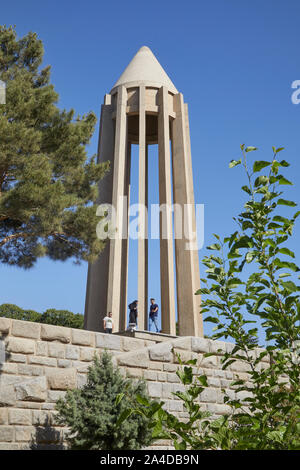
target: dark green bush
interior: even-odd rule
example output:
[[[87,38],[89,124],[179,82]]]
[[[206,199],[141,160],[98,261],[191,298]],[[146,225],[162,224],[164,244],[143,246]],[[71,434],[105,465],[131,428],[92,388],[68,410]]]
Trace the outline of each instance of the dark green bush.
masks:
[[[56,407],[59,412],[57,419],[63,425],[67,426],[71,433],[67,439],[68,448],[75,450],[137,450],[150,444],[151,438],[151,431],[149,427],[149,420],[144,416],[137,414],[131,416],[120,426],[116,425],[124,410],[137,404],[136,397],[148,399],[143,382],[138,382],[122,377],[118,369],[113,366],[110,355],[104,351],[100,360],[95,357],[93,365],[89,368],[87,384],[80,389],[68,391],[65,398],[58,400]],[[126,391],[126,394],[120,402],[117,397]]]

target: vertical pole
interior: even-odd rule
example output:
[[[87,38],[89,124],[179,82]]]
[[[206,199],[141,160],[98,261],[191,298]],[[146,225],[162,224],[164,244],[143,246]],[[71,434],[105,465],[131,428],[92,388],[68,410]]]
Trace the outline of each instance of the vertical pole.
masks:
[[[192,171],[190,147],[187,117],[187,111],[184,105],[183,96],[181,93],[174,96],[174,109],[176,116],[173,122],[173,129],[172,133],[173,145],[172,159],[173,165],[173,191],[175,204],[180,205],[183,215],[182,220],[178,220],[179,214],[175,211],[174,217],[175,227],[181,225],[182,233],[182,237],[177,239],[175,235],[176,277],[177,283],[177,302],[179,329],[179,334],[185,336],[203,336],[203,329],[202,318],[200,314],[200,298],[194,294],[200,288],[200,280],[198,256],[198,252],[196,249],[197,257],[194,251],[187,248],[190,242],[189,237],[195,226],[195,213]]]
[[[122,328],[120,310],[122,285],[121,266],[123,244],[122,235],[123,237],[124,215],[123,199],[125,192],[125,162],[127,135],[127,118],[126,114],[127,92],[124,86],[118,87],[116,118],[115,145],[114,158],[113,186],[112,201],[116,216],[116,229],[115,238],[110,239],[110,251],[107,302],[107,310],[112,312],[115,326],[115,331],[119,331]]]
[[[139,228],[138,251],[138,325],[139,329],[147,329],[147,316],[148,294],[148,236],[147,217],[148,193],[147,189],[148,183],[148,169],[147,154],[146,131],[146,116],[145,93],[145,86],[141,85],[139,88],[139,202],[140,206],[139,217]]]
[[[130,183],[131,161],[131,143],[128,139],[127,143],[126,154],[125,183],[124,181],[125,189],[125,195],[127,198],[127,203],[124,207],[124,217],[127,223],[123,234],[127,236],[122,241],[122,255],[121,270],[122,268],[121,277],[121,288],[120,311],[120,331],[126,330],[127,316],[127,294],[128,272],[129,246],[129,216],[130,194]]]
[[[174,335],[176,334],[175,307],[174,274],[173,247],[172,213],[171,210],[172,205],[171,182],[170,142],[168,101],[168,91],[166,87],[161,87],[158,93],[159,114],[158,115],[158,141],[159,163],[159,200],[161,208],[160,213],[160,270],[161,292],[161,310],[162,332]]]
[[[107,239],[105,247],[97,260],[93,263],[89,263],[88,272],[86,296],[84,322],[84,328],[93,331],[103,331],[103,318],[106,316],[108,284],[109,263],[110,241]],[[110,160],[110,168],[109,172],[104,179],[99,182],[99,194],[97,204],[106,203],[112,204],[112,189],[114,165],[114,121],[112,117],[111,95],[105,95],[104,103],[101,108],[101,113],[98,148],[98,164]]]

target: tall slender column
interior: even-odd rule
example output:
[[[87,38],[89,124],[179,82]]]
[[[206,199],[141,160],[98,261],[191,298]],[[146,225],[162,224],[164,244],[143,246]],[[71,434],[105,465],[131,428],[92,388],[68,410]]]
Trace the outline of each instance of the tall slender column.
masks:
[[[115,139],[114,162],[113,184],[112,203],[115,210],[116,218],[116,230],[115,237],[110,240],[109,272],[108,282],[107,305],[107,310],[112,312],[115,326],[115,331],[119,331],[122,327],[120,320],[120,313],[121,293],[122,285],[121,280],[122,262],[121,264],[122,256],[123,242],[122,237],[124,221],[124,208],[123,206],[125,190],[125,162],[126,148],[127,126],[126,106],[127,102],[127,92],[125,86],[120,86],[118,90],[117,99],[116,122]]]
[[[168,100],[168,91],[166,87],[161,87],[158,93],[159,114],[158,115],[158,142],[159,164],[159,200],[161,208],[160,215],[160,271],[161,293],[161,309],[162,333],[176,334],[175,308],[174,275],[173,244],[172,215],[171,209],[172,205],[171,180],[170,143]]]
[[[124,233],[127,237],[122,240],[122,258],[121,287],[120,310],[120,331],[126,330],[127,318],[127,294],[128,272],[129,246],[129,235],[128,231],[129,223],[129,216],[130,194],[130,183],[131,161],[131,143],[128,139],[127,143],[126,154],[125,183],[124,181],[125,189],[125,195],[127,198],[127,203],[124,207],[124,217],[127,221]]]
[[[139,329],[147,329],[147,316],[148,294],[148,222],[147,218],[148,200],[148,158],[146,138],[146,116],[145,93],[145,86],[141,85],[139,89],[139,202],[140,206],[139,217],[139,228],[138,251],[138,325]]]
[[[172,158],[173,166],[173,185],[174,203],[180,205],[184,216],[179,221],[180,214],[175,211],[174,218],[175,228],[181,226],[182,232],[181,238],[177,238],[178,234],[175,233],[176,279],[177,283],[177,304],[179,328],[179,334],[185,336],[203,336],[202,321],[200,313],[200,298],[194,294],[200,286],[199,264],[194,251],[188,248],[191,241],[189,237],[195,227],[195,214],[190,147],[188,132],[187,116],[182,94],[180,93],[174,96],[174,109],[176,116],[173,122],[173,130],[172,134],[173,152]]]
[[[84,328],[93,331],[103,331],[103,318],[106,316],[108,284],[109,262],[110,241],[107,239],[105,247],[97,260],[93,263],[89,263],[88,272],[84,322]],[[110,169],[108,174],[99,183],[99,194],[97,204],[106,203],[112,204],[112,188],[114,165],[114,122],[112,118],[112,114],[111,95],[105,95],[104,103],[101,108],[100,128],[98,148],[98,163],[102,163],[106,161],[110,161]]]

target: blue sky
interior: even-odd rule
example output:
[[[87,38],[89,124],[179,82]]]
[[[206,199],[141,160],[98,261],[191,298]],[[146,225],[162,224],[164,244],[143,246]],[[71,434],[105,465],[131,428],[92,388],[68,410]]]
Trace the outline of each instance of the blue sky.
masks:
[[[45,49],[44,65],[52,65],[52,82],[60,96],[59,107],[74,108],[79,115],[93,109],[98,116],[103,97],[112,87],[141,45],[149,46],[189,105],[191,138],[194,178],[195,202],[205,204],[205,246],[212,242],[212,232],[225,236],[236,229],[232,218],[241,208],[244,201],[239,187],[246,183],[241,168],[229,170],[227,162],[240,157],[239,144],[253,145],[260,148],[254,158],[262,160],[272,158],[272,146],[285,147],[282,157],[292,164],[285,174],[297,184],[286,190],[286,197],[299,202],[300,105],[291,104],[292,82],[300,78],[299,44],[300,40],[299,18],[300,5],[298,1],[259,0],[171,1],[120,1],[108,2],[92,0],[77,2],[66,0],[61,2],[29,0],[25,1],[4,2],[1,6],[1,24],[15,24],[19,37],[34,30],[43,41]],[[4,265],[0,266],[1,285],[0,303],[8,302],[40,311],[51,307],[68,309],[74,312],[84,312],[87,265],[75,266],[71,261],[64,263],[41,259],[31,271],[25,271]],[[160,302],[158,241],[150,241],[149,294]],[[137,297],[136,246],[132,246],[130,253],[129,286],[128,291],[129,300]],[[158,202],[157,163],[154,148],[149,157],[154,159],[150,172],[151,186],[150,202]],[[291,245],[299,262],[300,248],[297,242],[300,228],[298,222]],[[89,156],[97,151],[98,126],[88,150]],[[137,192],[133,189],[132,201],[137,202]],[[203,248],[199,253],[200,260],[207,253]],[[132,171],[133,182],[137,182],[136,172]]]

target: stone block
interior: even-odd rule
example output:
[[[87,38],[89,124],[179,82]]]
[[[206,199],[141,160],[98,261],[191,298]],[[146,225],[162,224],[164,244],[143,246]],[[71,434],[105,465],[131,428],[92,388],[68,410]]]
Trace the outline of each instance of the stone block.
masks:
[[[52,425],[51,416],[48,410],[34,410],[32,413],[32,424],[40,426],[50,426]]]
[[[0,442],[12,442],[14,439],[14,431],[13,427],[9,426],[0,426]]]
[[[143,374],[143,370],[140,368],[128,368],[127,367],[126,372],[127,377],[136,378],[142,378]]]
[[[26,363],[27,359],[27,356],[23,354],[10,353],[8,358],[7,359],[8,362],[17,363]]]
[[[148,392],[151,398],[161,398],[162,396],[162,383],[154,382],[147,382]]]
[[[163,342],[161,343],[156,345],[148,348],[149,352],[149,356],[152,361],[156,361],[171,362],[173,359],[173,355],[172,351],[173,347],[172,343],[168,342]]]
[[[57,365],[57,360],[54,358],[47,357],[43,356],[33,356],[29,357],[29,364],[38,365],[42,365],[50,367],[56,367]]]
[[[95,334],[91,332],[79,329],[72,329],[72,344],[86,346],[92,346],[92,348],[95,344]]]
[[[209,387],[221,387],[221,384],[220,379],[219,379],[216,377],[209,377],[207,380]]]
[[[60,398],[64,398],[66,394],[66,392],[64,391],[59,391],[49,390],[48,393],[48,401],[54,403]]]
[[[122,354],[116,357],[117,364],[127,366],[139,367],[143,368],[147,368],[149,363],[148,349],[146,348],[135,352],[131,352]]]
[[[212,341],[208,339],[204,338],[194,337],[192,337],[192,351],[199,353],[206,353],[210,352],[210,345]]]
[[[28,338],[34,339],[38,339],[40,334],[40,324],[33,322],[27,321],[13,320],[12,323],[11,334],[14,336]]]
[[[229,405],[223,404],[213,404],[209,403],[208,405],[207,403],[207,411],[208,411],[214,415],[226,415],[231,414],[231,408]]]
[[[3,381],[1,379],[0,388],[0,407],[5,406],[14,406],[16,402],[16,395],[15,390],[13,385],[3,385]]]
[[[156,371],[148,370],[144,370],[144,378],[145,380],[149,380],[156,381],[157,379],[157,373]]]
[[[153,362],[149,362],[148,364],[148,368],[152,370],[161,371],[163,370],[164,364],[162,362],[158,362],[154,361]]]
[[[66,346],[65,357],[66,359],[75,360],[79,360],[80,350],[78,346],[68,345]]]
[[[38,377],[19,383],[15,385],[16,395],[18,400],[38,402],[42,402],[46,400],[47,396],[47,385],[46,376],[41,376],[43,377]]]
[[[183,404],[181,401],[175,400],[170,400],[169,403],[169,407],[168,405],[169,411],[174,412],[182,412],[184,411]]]
[[[129,337],[125,337],[125,335],[122,339],[122,349],[125,351],[130,351],[135,350],[142,349],[145,347],[144,342],[145,344],[144,340]]]
[[[76,375],[76,370],[72,368],[68,368],[66,369],[48,369],[46,373],[48,378],[49,388],[53,390],[65,390],[72,389],[76,388],[77,384]]]
[[[39,356],[47,356],[48,354],[48,342],[44,341],[37,341],[36,346],[36,354]]]
[[[217,401],[217,391],[218,390],[214,389],[205,388],[201,393],[199,398],[200,402],[211,403],[216,403]]]
[[[169,372],[176,372],[178,368],[178,366],[174,364],[167,363],[163,365],[163,370]]]
[[[227,348],[226,342],[222,341],[217,341],[213,340],[215,341],[211,341],[210,346],[210,352],[220,355],[224,354],[226,352]]]
[[[41,328],[41,339],[47,341],[58,341],[62,343],[70,343],[71,337],[71,329],[69,328],[51,325],[42,325]]]
[[[65,344],[60,343],[56,342],[50,342],[48,346],[48,353],[50,357],[60,358],[64,359],[65,357],[65,350],[66,348]]]
[[[179,365],[179,361],[184,362],[191,360],[191,353],[192,352],[175,348],[174,347],[173,353],[174,351],[174,362]]]
[[[96,342],[96,347],[98,348],[112,350],[118,350],[118,351],[122,350],[122,345],[121,340],[122,340],[121,336],[114,335],[110,334],[101,333],[97,333],[95,334]]]
[[[180,383],[180,379],[179,378],[176,374],[177,373],[167,373],[167,381],[171,383]]]
[[[16,426],[15,429],[15,440],[18,442],[28,442],[28,443],[34,438],[35,434],[35,428],[32,426]]]
[[[39,366],[23,364],[18,364],[18,373],[23,375],[38,376],[43,375],[43,367]]]
[[[167,373],[165,372],[157,372],[157,378],[159,382],[163,382],[167,381]]]
[[[5,408],[0,408],[0,425],[6,425],[8,422],[8,410]]]
[[[7,335],[9,332],[11,324],[11,319],[9,319],[1,317],[0,320],[0,333],[3,335]]]
[[[8,352],[26,354],[34,354],[35,352],[35,343],[33,340],[20,338],[10,337],[7,341],[6,345],[6,349]]]
[[[7,443],[0,443],[0,451],[5,450],[11,451],[14,450],[20,450],[20,447],[18,443],[14,443],[11,442]]]
[[[89,362],[93,360],[93,359],[96,354],[96,349],[94,348],[85,347],[81,347],[80,350],[80,360],[83,361],[89,361]]]
[[[215,356],[211,356],[207,357],[202,357],[200,361],[200,364],[202,368],[218,368],[219,364],[218,362],[218,358]]]
[[[248,372],[251,370],[250,365],[243,361],[236,361],[229,366],[232,371],[241,372]]]
[[[9,409],[8,418],[9,416],[9,423],[13,425],[31,425],[32,423],[32,411],[27,409]]]
[[[172,341],[173,347],[177,349],[181,349],[189,351],[191,351],[192,345],[192,337],[181,337],[183,338],[178,338]]]
[[[23,401],[17,401],[16,407],[24,409],[40,409],[41,405],[41,402],[37,402]]]
[[[72,365],[72,361],[65,359],[58,359],[58,367],[64,368],[71,367]]]
[[[18,372],[18,368],[17,364],[11,363],[4,363],[1,367],[1,373],[13,374],[17,374]]]

